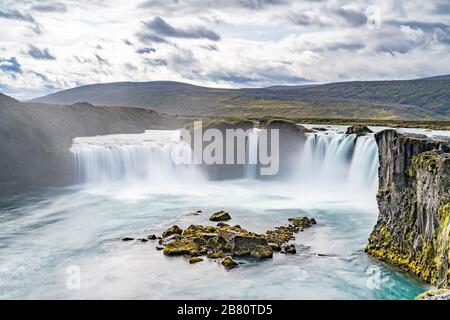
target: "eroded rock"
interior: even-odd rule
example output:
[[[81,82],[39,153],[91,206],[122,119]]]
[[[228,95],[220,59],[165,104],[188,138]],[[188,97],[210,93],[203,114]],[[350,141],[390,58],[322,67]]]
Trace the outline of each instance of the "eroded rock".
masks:
[[[273,250],[271,246],[269,245],[258,245],[251,251],[250,255],[255,258],[263,259],[272,258],[273,256]]]
[[[212,221],[216,221],[214,222],[221,221],[226,221],[231,220],[231,217],[228,212],[223,211],[219,211],[211,215],[210,219],[208,220]]]
[[[169,228],[164,232],[163,231],[162,237],[165,238],[166,238],[173,235],[178,234],[180,235],[182,233],[182,229],[181,229],[176,225],[173,226]]]
[[[231,258],[230,257],[226,257],[222,262],[222,265],[227,269],[231,269],[236,268],[240,265],[238,263]]]

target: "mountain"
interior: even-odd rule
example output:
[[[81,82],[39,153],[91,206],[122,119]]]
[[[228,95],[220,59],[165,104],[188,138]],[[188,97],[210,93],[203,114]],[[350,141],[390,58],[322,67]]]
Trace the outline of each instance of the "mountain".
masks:
[[[65,184],[71,181],[72,172],[69,149],[74,137],[119,133],[139,133],[149,129],[172,129],[180,127],[179,121],[169,116],[160,114],[151,110],[132,108],[94,106],[88,103],[78,103],[70,105],[54,105],[31,103],[23,103],[0,93],[0,185],[5,184]]]
[[[387,81],[360,81],[298,86],[279,86],[251,89],[223,89],[202,87],[183,83],[166,81],[144,82],[120,82],[88,85],[62,91],[38,98],[32,101],[53,104],[70,104],[80,101],[86,101],[95,105],[149,108],[160,112],[184,115],[205,116],[267,116],[304,117],[399,119],[448,119],[450,115],[450,75],[437,77],[411,80]]]

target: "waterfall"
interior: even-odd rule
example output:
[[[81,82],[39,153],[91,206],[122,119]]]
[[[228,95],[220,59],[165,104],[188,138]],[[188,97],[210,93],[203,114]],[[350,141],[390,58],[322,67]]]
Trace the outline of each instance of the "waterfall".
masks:
[[[356,135],[347,135],[333,132],[308,133],[303,148],[299,157],[297,172],[293,174],[293,178],[297,180],[303,185],[328,187],[332,186],[353,188],[358,189],[366,189],[375,192],[378,184],[378,149],[373,135],[362,136],[357,138]]]
[[[258,139],[259,129],[255,128],[253,128],[253,129],[249,134],[247,140],[247,158],[245,168],[245,177],[248,179],[253,179],[257,177],[258,150]]]
[[[73,156],[76,178],[79,183],[106,183],[120,181],[144,181],[164,183],[176,183],[203,180],[201,166],[181,165],[175,160],[184,159],[186,164],[192,158],[192,151],[189,145],[181,140],[179,131],[159,130],[149,130],[142,134],[130,134],[75,138],[70,150]],[[295,159],[294,167],[290,169],[287,179],[301,187],[308,187],[326,188],[330,187],[347,188],[358,190],[367,190],[375,194],[378,183],[377,173],[378,167],[378,149],[373,135],[358,137],[333,131],[307,133],[301,149]],[[258,179],[257,169],[259,129],[253,129],[248,136],[246,143],[246,161],[243,179]]]
[[[79,138],[75,138],[70,150],[72,155],[77,183],[107,183],[119,181],[148,181],[165,183],[178,181],[187,178],[201,178],[192,165],[177,165],[177,161],[191,159],[192,151],[188,144],[179,140],[179,131],[149,130],[143,134],[123,135],[114,135]]]

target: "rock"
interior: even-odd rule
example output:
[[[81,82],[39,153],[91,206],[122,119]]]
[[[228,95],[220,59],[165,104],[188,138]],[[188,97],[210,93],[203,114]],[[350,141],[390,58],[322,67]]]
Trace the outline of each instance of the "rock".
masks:
[[[172,235],[166,238],[162,239],[161,239],[157,242],[161,245],[166,245],[171,242],[172,242],[181,238],[180,235],[176,234],[175,234],[173,235]]]
[[[192,257],[189,261],[190,264],[193,264],[204,261],[205,260],[199,257]]]
[[[394,130],[384,130],[374,135],[378,145],[380,165],[379,170],[379,189],[377,195],[379,214],[377,223],[369,238],[365,252],[377,259],[397,266],[415,275],[424,281],[444,287],[450,287],[450,261],[449,257],[450,247],[449,235],[450,225],[450,190],[449,186],[450,176],[450,141],[442,141],[414,135],[399,133]]]
[[[251,251],[250,255],[255,258],[263,259],[272,258],[273,256],[273,250],[271,246],[269,245],[258,245]]]
[[[222,265],[227,269],[231,269],[236,268],[240,265],[238,263],[231,258],[230,257],[226,257],[222,262]]]
[[[198,248],[194,241],[190,239],[186,238],[181,238],[168,243],[164,248],[164,254],[167,255],[172,256],[185,255],[189,255],[192,253],[198,252]]]
[[[223,222],[220,222],[216,224],[218,225],[216,226],[221,227],[228,227],[229,225]]]
[[[159,251],[164,250],[164,247],[161,246],[157,246],[156,249],[157,250]]]
[[[181,230],[178,226],[174,225],[166,230],[162,235],[163,238],[167,238],[168,237],[176,234],[181,235],[182,233],[182,228]]]
[[[225,254],[223,252],[219,251],[215,252],[209,252],[207,255],[208,258],[213,259],[220,259],[225,257]]]
[[[271,247],[273,251],[280,252],[281,250],[281,246],[278,244],[273,243],[269,244]]]
[[[291,244],[285,246],[283,246],[281,252],[282,253],[290,254],[294,254],[296,253],[296,249],[295,245]]]
[[[287,227],[283,226],[279,226],[281,227],[276,227],[275,230],[269,231],[266,232],[266,238],[268,242],[273,243],[280,245],[289,241],[292,240],[294,232],[292,228]]]
[[[154,234],[149,235],[147,236],[147,240],[156,240],[157,238],[158,237]]]
[[[360,125],[356,125],[354,126],[348,127],[346,131],[346,134],[356,134],[358,137],[361,136],[365,135],[369,133],[373,133],[374,132],[367,127],[367,126]]]
[[[314,218],[302,217],[292,217],[294,218],[289,218],[288,221],[292,223],[295,226],[299,228],[308,228],[316,224],[316,222]]]
[[[233,241],[231,249],[233,255],[236,256],[241,256],[250,254],[251,252],[256,246],[261,245],[267,245],[267,241],[265,238],[257,236],[234,236]]]
[[[450,289],[437,289],[435,290],[431,290],[421,294],[417,296],[415,300],[450,300]]]
[[[140,238],[136,240],[146,243],[144,242],[148,242],[149,241],[145,238]]]
[[[130,237],[122,237],[121,240],[124,241],[131,241],[136,240],[134,238]]]
[[[197,210],[196,213],[198,214],[202,213],[202,210]]]
[[[323,127],[314,127],[311,129],[318,131],[327,131],[327,128]]]
[[[213,214],[212,215],[209,220],[212,221],[226,221],[231,220],[231,216],[227,212],[223,211],[220,211]]]

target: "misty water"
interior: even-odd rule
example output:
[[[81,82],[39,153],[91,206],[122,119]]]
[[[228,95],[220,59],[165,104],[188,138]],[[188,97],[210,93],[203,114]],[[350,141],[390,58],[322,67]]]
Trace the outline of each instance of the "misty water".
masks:
[[[378,157],[374,136],[345,136],[339,128],[309,135],[297,159],[298,167],[282,180],[262,180],[255,177],[255,167],[247,167],[241,179],[213,181],[192,167],[174,167],[170,160],[171,150],[187,148],[176,139],[177,132],[151,131],[138,135],[118,135],[75,139],[72,150],[77,181],[74,187],[2,192],[0,198],[0,298],[54,298],[95,299],[99,298],[176,299],[410,299],[427,289],[426,285],[399,271],[368,257],[363,250],[378,215],[376,201]],[[173,223],[183,228],[193,224],[213,224],[208,221],[210,214],[219,210],[227,210],[232,216],[231,223],[259,233],[287,223],[287,218],[295,216],[310,216],[316,219],[317,225],[297,234],[293,242],[297,247],[297,255],[274,254],[274,259],[263,261],[240,258],[240,268],[226,271],[220,263],[209,260],[191,266],[184,257],[167,257],[155,248],[156,242],[120,242],[122,236],[140,237],[153,233],[160,234]],[[69,266],[78,266],[81,272],[81,290],[69,290],[67,284]],[[254,136],[250,145],[256,145]],[[202,214],[193,214],[200,209]]]

